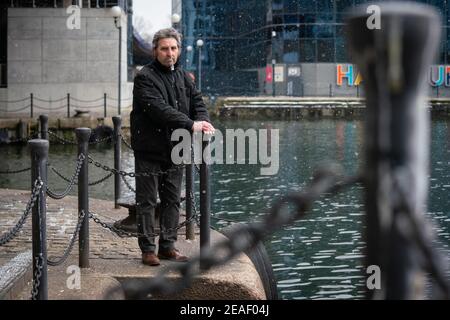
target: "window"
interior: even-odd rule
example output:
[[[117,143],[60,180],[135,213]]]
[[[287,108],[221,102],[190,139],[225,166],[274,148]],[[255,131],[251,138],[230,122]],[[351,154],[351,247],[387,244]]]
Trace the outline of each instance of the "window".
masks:
[[[334,41],[332,40],[318,40],[317,43],[317,62],[333,62],[335,61],[334,56]]]

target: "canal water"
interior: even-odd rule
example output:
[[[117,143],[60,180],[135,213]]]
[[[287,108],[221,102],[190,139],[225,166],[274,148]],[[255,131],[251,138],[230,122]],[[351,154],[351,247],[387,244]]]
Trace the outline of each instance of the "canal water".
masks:
[[[321,120],[309,121],[246,121],[240,120],[216,121],[214,125],[224,133],[226,128],[280,129],[280,164],[278,174],[271,176],[261,176],[261,165],[213,165],[211,169],[212,223],[218,229],[225,227],[232,221],[246,222],[260,220],[268,211],[274,201],[288,192],[299,191],[310,181],[314,169],[321,164],[337,163],[341,165],[346,175],[354,175],[362,168],[363,142],[363,122],[359,120]],[[308,215],[302,220],[275,233],[265,243],[271,259],[276,278],[280,299],[359,299],[364,297],[365,283],[365,271],[363,267],[364,242],[362,238],[364,207],[361,187],[355,186],[334,197],[317,201]],[[440,246],[448,252],[450,241],[450,120],[433,120],[431,131],[431,150],[429,200],[427,216],[434,225]],[[50,164],[67,177],[71,176],[75,169],[76,147],[53,144],[50,149]],[[1,146],[0,170],[23,168],[30,165],[27,147],[10,146]],[[30,185],[29,172],[13,175],[0,175],[0,188],[28,189]],[[113,167],[113,153],[111,143],[90,147],[90,154],[95,160]],[[113,179],[105,183],[90,188],[91,197],[113,200]],[[122,150],[122,170],[134,172],[133,153],[123,145]],[[67,183],[49,170],[49,184],[53,190],[62,191]],[[90,165],[90,181],[96,180],[106,175],[104,171]],[[132,193],[123,185],[124,192]],[[127,179],[134,187],[134,181]]]

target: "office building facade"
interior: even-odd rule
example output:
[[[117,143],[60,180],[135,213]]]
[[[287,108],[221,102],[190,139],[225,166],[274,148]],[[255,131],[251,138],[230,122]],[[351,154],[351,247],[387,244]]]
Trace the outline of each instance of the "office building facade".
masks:
[[[353,64],[345,43],[345,20],[348,14],[346,9],[369,2],[364,0],[252,0],[182,0],[182,30],[185,36],[183,53],[186,67],[198,76],[199,56],[200,51],[195,45],[197,39],[204,39],[201,58],[203,91],[208,94],[229,95],[273,95],[312,96],[359,96],[363,94],[360,89],[361,77]],[[446,89],[450,84],[445,81],[450,70],[445,64],[450,64],[450,42],[448,28],[450,24],[450,16],[448,6],[449,0],[424,0],[419,2],[433,5],[442,14],[442,40],[435,66],[430,69],[431,94],[447,95]],[[187,46],[192,46],[194,50],[186,51]]]

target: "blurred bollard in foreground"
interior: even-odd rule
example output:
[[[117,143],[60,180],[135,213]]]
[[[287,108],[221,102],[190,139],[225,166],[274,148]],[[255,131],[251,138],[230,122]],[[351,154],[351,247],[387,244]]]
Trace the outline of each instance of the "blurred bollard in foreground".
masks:
[[[426,109],[425,99],[426,93],[426,78],[440,39],[440,16],[432,7],[414,3],[396,2],[372,3],[379,12],[379,25],[373,24],[374,15],[368,8],[370,4],[358,7],[348,20],[348,40],[353,57],[362,75],[367,99],[365,135],[365,143],[366,221],[365,240],[367,244],[366,266],[379,266],[381,273],[381,289],[368,290],[367,299],[424,299],[424,283],[423,258],[417,244],[417,234],[415,227],[423,228],[425,224],[424,213],[428,191],[429,127],[429,116]]]

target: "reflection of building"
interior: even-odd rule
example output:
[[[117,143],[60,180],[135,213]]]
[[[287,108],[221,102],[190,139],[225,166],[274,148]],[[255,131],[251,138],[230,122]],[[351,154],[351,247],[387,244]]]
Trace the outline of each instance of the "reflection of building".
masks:
[[[124,100],[131,96],[132,82],[132,37],[126,36],[132,33],[132,0],[92,0],[88,1],[46,0],[5,0],[0,11],[0,61],[2,73],[0,93],[0,101],[10,101],[29,97],[32,92],[34,97],[49,101],[64,98],[68,93],[75,99],[88,100],[103,99],[105,92],[112,100],[108,104],[112,107],[117,105],[119,33],[110,11],[112,6],[120,5],[124,13],[121,19],[122,44],[121,72],[122,96]],[[65,109],[57,109],[61,104],[35,101],[36,105],[40,105],[46,114],[51,111],[65,113]],[[5,110],[19,109],[17,105],[1,104],[0,109]],[[80,6],[79,20],[75,11],[66,10],[72,4]],[[91,103],[91,106],[99,106],[99,110],[103,110],[102,100]],[[74,108],[82,103],[72,102]]]
[[[357,70],[351,70],[344,35],[344,21],[347,15],[346,8],[369,1],[363,0],[214,0],[182,0],[182,24],[185,37],[184,48],[191,44],[195,49],[195,39],[202,37],[205,41],[202,63],[203,69],[203,92],[211,94],[271,94],[272,90],[271,76],[273,58],[276,64],[274,75],[276,93],[282,95],[355,96],[359,94]],[[443,16],[444,25],[439,58],[440,64],[450,64],[450,41],[447,32],[450,22],[450,11],[447,5],[447,0],[425,0],[417,2],[429,3],[437,7]],[[187,69],[196,70],[198,59],[196,49],[189,53]],[[338,64],[342,64],[340,76],[341,84],[337,83]]]

